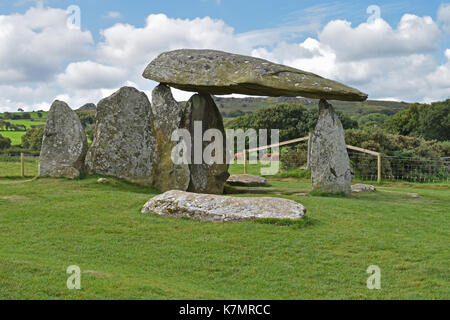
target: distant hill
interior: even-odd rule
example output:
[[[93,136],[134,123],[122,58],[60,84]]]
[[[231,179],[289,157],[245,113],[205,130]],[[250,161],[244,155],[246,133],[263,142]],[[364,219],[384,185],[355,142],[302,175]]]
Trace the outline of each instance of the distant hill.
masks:
[[[282,103],[297,103],[309,108],[317,107],[319,100],[313,99],[291,97],[263,98],[256,97],[236,98],[213,97],[220,111],[224,117],[229,118],[237,117],[246,113],[250,113],[267,106]],[[377,100],[369,100],[364,102],[329,101],[335,108],[351,116],[356,115],[363,115],[371,113],[380,113],[388,115],[392,115],[409,107],[410,103],[404,102],[385,101]]]
[[[78,109],[76,110],[79,111],[95,111],[96,109],[96,105],[92,103],[88,103],[84,105]]]

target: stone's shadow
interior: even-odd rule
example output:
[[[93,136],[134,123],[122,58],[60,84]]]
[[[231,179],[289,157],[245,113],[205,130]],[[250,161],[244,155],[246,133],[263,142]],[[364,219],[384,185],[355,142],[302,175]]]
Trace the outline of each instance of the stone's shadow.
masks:
[[[256,219],[251,221],[252,223],[259,224],[267,224],[284,227],[290,227],[296,229],[302,229],[310,227],[313,227],[321,223],[320,222],[320,221],[316,219],[312,218],[306,215],[303,219],[299,220],[277,219]]]

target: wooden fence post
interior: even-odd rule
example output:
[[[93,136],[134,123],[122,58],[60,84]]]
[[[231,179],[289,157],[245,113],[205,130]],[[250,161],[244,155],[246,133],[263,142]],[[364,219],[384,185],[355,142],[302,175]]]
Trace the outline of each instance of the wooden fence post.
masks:
[[[247,151],[245,150],[243,151],[244,163],[244,174],[247,174],[248,173],[247,164]]]
[[[311,149],[312,145],[311,141],[312,139],[312,133],[309,133],[308,141],[307,158],[307,170],[311,170]]]
[[[24,178],[25,176],[25,171],[24,164],[25,166],[24,159],[24,153],[21,153],[21,177]]]
[[[381,173],[382,169],[382,158],[381,154],[378,154],[378,180],[377,178],[378,184],[381,184],[382,178],[382,171]]]

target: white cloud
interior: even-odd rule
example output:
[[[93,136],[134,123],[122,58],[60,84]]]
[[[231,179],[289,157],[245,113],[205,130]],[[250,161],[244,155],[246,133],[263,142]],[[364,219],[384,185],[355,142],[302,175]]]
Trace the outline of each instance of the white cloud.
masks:
[[[431,52],[437,49],[437,42],[440,35],[440,32],[438,27],[431,17],[420,17],[413,15],[405,14],[401,19],[397,29],[392,29],[390,25],[382,19],[376,19],[374,23],[363,23],[353,29],[351,23],[343,20],[338,20],[332,21],[326,25],[324,29],[319,33],[319,38],[320,42],[331,47],[340,59],[345,60],[355,60],[367,58],[393,56],[399,56],[407,54],[418,53]]]
[[[105,63],[113,64],[119,66],[136,66],[148,63],[159,54],[165,51],[183,48],[212,48],[230,51],[242,51],[243,47],[236,39],[233,28],[229,27],[222,20],[214,20],[208,17],[204,18],[197,18],[192,20],[186,19],[172,19],[163,14],[153,14],[147,17],[145,27],[139,28],[129,24],[117,24],[101,32],[104,39],[98,46],[98,59]]]
[[[78,62],[69,64],[64,73],[58,76],[58,82],[64,87],[68,89],[91,89],[112,88],[116,87],[126,79],[128,74],[126,70],[117,67],[107,66],[91,61],[85,61],[83,62]]]
[[[57,9],[40,9],[32,8],[24,15],[0,16],[0,43],[8,44],[0,47],[0,98],[0,111],[15,110],[20,106],[30,110],[39,106],[49,106],[55,98],[67,101],[71,107],[76,108],[88,102],[96,103],[124,85],[134,86],[151,96],[151,90],[157,83],[142,78],[141,74],[148,63],[162,52],[182,48],[208,48],[255,56],[292,66],[352,85],[369,94],[371,99],[386,98],[408,101],[427,101],[444,99],[450,97],[450,62],[439,65],[434,57],[440,35],[438,25],[429,17],[420,17],[413,15],[404,15],[395,29],[380,18],[372,24],[364,23],[354,27],[348,21],[338,20],[331,21],[318,32],[317,37],[310,37],[300,41],[293,41],[304,32],[313,30],[317,25],[309,24],[254,31],[238,34],[222,20],[215,20],[208,17],[192,19],[172,19],[163,14],[153,14],[147,17],[145,27],[119,23],[101,32],[102,40],[94,46],[89,31],[69,30],[65,27],[65,11]],[[187,100],[193,93],[173,89],[176,100]],[[445,55],[450,61],[450,49],[446,50]]]
[[[67,14],[65,10],[57,9],[30,8],[25,14],[0,15],[0,83],[29,82],[47,82],[60,71],[61,65],[64,61],[83,58],[88,56],[93,39],[90,32],[66,28]]]
[[[419,17],[411,15],[404,15],[396,29],[392,29],[384,20],[379,19],[373,24],[364,23],[353,28],[348,21],[338,20],[329,22],[318,35],[318,39],[308,38],[300,43],[281,43],[271,50],[264,48],[253,50],[252,55],[272,60],[352,85],[369,94],[369,98],[374,99],[387,98],[406,101],[427,101],[444,99],[450,97],[450,86],[446,80],[449,73],[448,64],[438,65],[433,55],[435,52],[440,33],[436,24],[428,17]],[[450,49],[445,54],[450,57]]]
[[[442,22],[449,23],[450,23],[450,3],[445,4],[441,5],[438,11],[438,20]]]
[[[438,11],[438,21],[442,22],[444,31],[448,33],[450,33],[450,3],[445,4],[441,5]]]

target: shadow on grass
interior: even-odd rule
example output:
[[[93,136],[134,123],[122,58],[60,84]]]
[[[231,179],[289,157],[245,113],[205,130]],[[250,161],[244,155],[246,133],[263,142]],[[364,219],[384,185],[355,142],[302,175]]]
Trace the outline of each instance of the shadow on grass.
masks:
[[[146,194],[152,194],[156,195],[162,193],[156,187],[152,186],[147,186],[139,185],[122,179],[100,176],[91,176],[85,179],[95,179],[95,182],[98,186],[109,187],[114,190],[118,189],[135,193]],[[108,179],[106,183],[99,183],[96,181],[100,178]]]
[[[258,219],[252,220],[253,223],[258,224],[268,224],[278,226],[286,227],[290,227],[296,229],[302,229],[307,227],[311,227],[319,224],[319,221],[308,216],[303,217],[305,218],[299,220],[279,219]]]
[[[315,197],[324,197],[341,198],[350,198],[350,195],[345,194],[344,192],[336,193],[331,193],[319,191],[313,191],[309,193]]]

